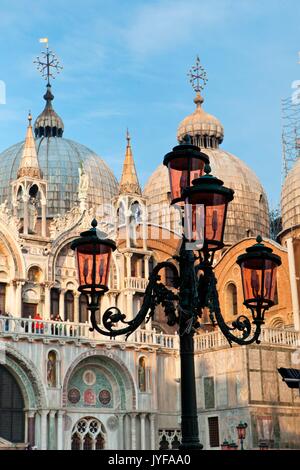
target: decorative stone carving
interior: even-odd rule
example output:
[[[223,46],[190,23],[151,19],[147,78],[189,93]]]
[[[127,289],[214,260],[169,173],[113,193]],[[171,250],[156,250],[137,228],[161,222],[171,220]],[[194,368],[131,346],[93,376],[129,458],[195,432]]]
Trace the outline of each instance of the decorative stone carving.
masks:
[[[50,238],[53,239],[57,238],[60,234],[69,230],[78,223],[81,216],[81,211],[78,206],[74,206],[72,209],[62,216],[60,215],[54,217],[49,227],[50,234]]]
[[[112,430],[112,431],[117,429],[119,425],[118,418],[115,416],[111,416],[107,421],[107,425],[108,429]]]
[[[89,177],[87,173],[86,173],[82,164],[82,162],[79,168],[78,167],[79,176],[78,197],[78,198],[80,202],[80,208],[83,212],[86,208],[87,204],[87,198],[88,194],[87,194],[89,186]]]
[[[7,200],[6,200],[1,204],[0,205],[0,220],[6,225],[10,232],[16,240],[20,243],[20,241],[19,230],[21,226],[21,222],[20,219],[15,216],[14,216],[12,212],[8,206]]]

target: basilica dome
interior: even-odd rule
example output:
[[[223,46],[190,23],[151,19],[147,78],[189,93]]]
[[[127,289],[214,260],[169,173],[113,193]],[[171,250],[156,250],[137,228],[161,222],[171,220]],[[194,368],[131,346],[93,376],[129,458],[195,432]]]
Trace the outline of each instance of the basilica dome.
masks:
[[[281,199],[282,227],[283,230],[286,230],[300,224],[300,160],[298,160],[294,167],[290,171],[286,177],[282,188]]]
[[[89,207],[93,207],[101,213],[104,204],[109,203],[118,192],[118,182],[106,163],[93,151],[81,144],[62,137],[64,128],[62,120],[53,109],[51,102],[54,98],[51,92],[51,88],[47,86],[47,92],[44,96],[46,103],[45,109],[36,120],[34,128],[36,140],[36,146],[38,161],[43,177],[47,182],[47,216],[52,217],[58,214],[62,215],[73,207],[78,201],[79,168],[83,167],[84,171],[88,176],[87,202]],[[23,150],[24,141],[12,146],[0,154],[0,203],[6,201],[11,202],[11,181],[16,179]]]
[[[269,214],[267,198],[264,190],[256,175],[245,163],[235,156],[219,147],[224,135],[223,127],[218,119],[204,111],[202,107],[203,99],[198,92],[195,99],[196,111],[187,117],[180,123],[177,134],[177,138],[179,142],[187,135],[190,137],[191,143],[200,147],[209,157],[213,175],[223,180],[225,185],[234,190],[234,198],[228,208],[224,240],[228,244],[232,244],[244,238],[260,234],[265,237],[269,237]],[[167,168],[161,164],[150,177],[144,189],[144,194],[147,198],[149,219],[151,223],[161,225],[166,218],[160,214],[169,206],[169,194],[170,188]],[[176,232],[180,226],[180,213],[172,206],[169,210],[170,228]]]

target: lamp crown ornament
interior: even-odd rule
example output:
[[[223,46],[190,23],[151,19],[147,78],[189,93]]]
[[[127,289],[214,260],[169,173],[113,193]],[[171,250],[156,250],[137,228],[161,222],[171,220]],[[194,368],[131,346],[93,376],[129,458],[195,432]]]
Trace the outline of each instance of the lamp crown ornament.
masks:
[[[195,65],[193,65],[187,75],[194,91],[199,95],[200,93],[204,88],[205,87],[208,80],[207,78],[207,74],[203,66],[201,65],[200,60],[198,55],[197,54]]]

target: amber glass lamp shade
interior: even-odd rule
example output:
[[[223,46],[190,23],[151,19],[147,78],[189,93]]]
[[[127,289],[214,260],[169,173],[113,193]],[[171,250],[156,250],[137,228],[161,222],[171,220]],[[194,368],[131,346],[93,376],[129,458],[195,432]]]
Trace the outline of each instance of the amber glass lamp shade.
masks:
[[[245,439],[246,435],[246,433],[247,423],[243,423],[241,421],[237,427],[236,427],[238,434],[238,439],[243,440]]]
[[[216,251],[224,246],[223,241],[228,203],[233,199],[234,190],[224,187],[222,181],[209,174],[210,170],[209,165],[205,165],[205,170],[206,174],[193,181],[193,185],[184,191],[185,203],[185,224],[186,238],[190,241],[198,242],[202,240],[205,248],[209,251]]]
[[[246,253],[239,256],[236,263],[240,264],[244,296],[244,304],[249,308],[262,308],[267,309],[273,305],[274,305],[274,301],[276,288],[276,276],[277,268],[281,265],[281,261],[280,257],[274,254],[272,249],[265,246],[262,242],[262,239],[259,235],[256,239],[257,243],[246,249]]]
[[[80,234],[80,237],[72,242],[71,248],[75,250],[77,260],[77,264],[79,285],[78,290],[86,294],[105,293],[108,289],[108,282],[110,266],[111,254],[116,248],[114,241],[104,238],[100,238],[96,229],[97,223],[95,219],[92,222],[92,228],[89,230]]]
[[[183,205],[184,201],[182,194],[185,189],[191,185],[192,180],[203,175],[205,163],[209,162],[208,156],[200,151],[200,148],[191,144],[183,143],[174,147],[172,151],[165,155],[163,163],[168,168],[170,184],[171,198],[171,204],[178,204]]]

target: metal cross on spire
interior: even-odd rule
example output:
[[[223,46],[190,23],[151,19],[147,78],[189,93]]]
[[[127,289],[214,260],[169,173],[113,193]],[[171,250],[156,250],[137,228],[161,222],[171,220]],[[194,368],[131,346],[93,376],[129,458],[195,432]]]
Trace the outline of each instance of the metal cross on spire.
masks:
[[[46,51],[42,51],[40,56],[38,56],[34,62],[36,65],[38,70],[41,74],[43,78],[47,81],[47,85],[50,85],[50,78],[55,79],[55,75],[60,73],[63,68],[60,64],[58,59],[54,52],[49,49],[48,38],[43,38],[39,41],[46,44]]]
[[[204,68],[200,63],[200,60],[198,55],[196,58],[196,62],[194,66],[192,66],[188,74],[187,74],[190,79],[190,84],[191,82],[192,87],[196,93],[200,93],[204,88],[207,82],[208,81],[206,72]]]

